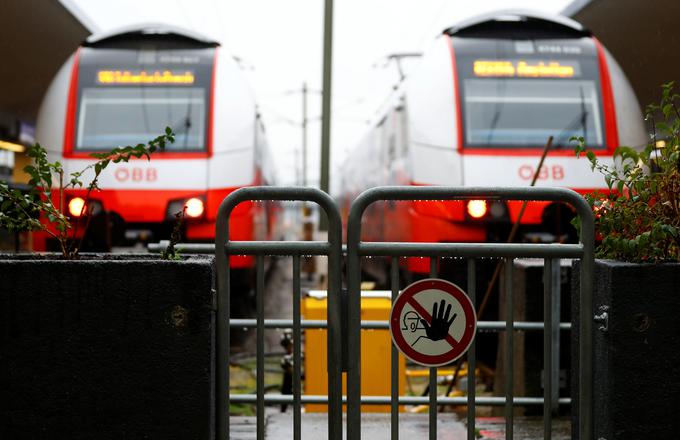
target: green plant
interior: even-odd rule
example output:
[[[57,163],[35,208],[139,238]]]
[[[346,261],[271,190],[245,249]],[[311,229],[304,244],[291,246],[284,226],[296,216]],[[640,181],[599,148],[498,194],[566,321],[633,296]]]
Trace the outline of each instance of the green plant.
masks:
[[[574,138],[578,143],[575,149],[577,157],[584,152],[592,167],[603,175],[609,191],[585,195],[595,214],[596,233],[601,240],[596,253],[597,257],[635,262],[680,261],[680,95],[673,93],[673,82],[662,85],[662,99],[658,105],[649,105],[646,110],[646,120],[652,124],[653,139],[641,151],[625,146],[615,149],[613,165],[606,164],[589,151],[582,137]]]
[[[62,164],[58,161],[49,162],[46,150],[38,144],[28,148],[27,153],[34,163],[25,167],[24,171],[30,176],[29,189],[26,193],[10,188],[6,182],[0,182],[0,226],[12,232],[33,231],[43,231],[59,242],[62,255],[69,259],[77,257],[92,215],[90,200],[92,192],[100,189],[98,183],[101,173],[112,163],[128,162],[133,157],[150,159],[151,154],[160,149],[164,149],[167,143],[174,143],[174,134],[168,126],[163,134],[145,144],[115,148],[108,152],[91,154],[95,161],[80,171],[71,173],[66,177]],[[65,189],[86,188],[85,200],[79,216],[75,221],[65,214]],[[82,180],[86,174],[93,174],[86,185]]]

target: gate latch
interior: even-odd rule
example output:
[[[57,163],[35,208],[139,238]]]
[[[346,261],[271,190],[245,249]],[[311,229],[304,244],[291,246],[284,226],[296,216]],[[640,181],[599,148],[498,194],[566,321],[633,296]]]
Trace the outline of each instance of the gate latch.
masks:
[[[609,320],[609,313],[608,315],[609,306],[605,305],[601,305],[598,309],[600,313],[595,315],[593,321],[599,324],[598,330],[605,332],[609,331],[608,330]]]

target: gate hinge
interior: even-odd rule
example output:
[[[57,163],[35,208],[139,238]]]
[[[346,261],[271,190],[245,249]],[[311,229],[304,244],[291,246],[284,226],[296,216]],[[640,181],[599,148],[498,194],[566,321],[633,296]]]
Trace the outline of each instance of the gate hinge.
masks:
[[[596,323],[600,324],[597,329],[604,332],[608,332],[609,320],[609,306],[605,305],[601,305],[598,309],[600,314],[596,314],[593,319]]]

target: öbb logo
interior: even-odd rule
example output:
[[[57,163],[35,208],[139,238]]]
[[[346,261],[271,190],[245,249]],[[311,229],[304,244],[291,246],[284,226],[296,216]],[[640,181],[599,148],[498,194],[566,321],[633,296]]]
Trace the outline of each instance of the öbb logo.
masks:
[[[550,179],[555,180],[563,180],[565,176],[564,169],[562,165],[554,165],[550,166],[542,166],[538,173],[537,180],[546,180]],[[535,172],[535,167],[531,165],[526,164],[519,167],[518,171],[519,177],[523,180],[529,180],[533,179]]]
[[[119,168],[114,172],[114,176],[117,181],[122,182],[154,182],[157,180],[158,176],[157,170],[154,168],[145,168],[134,167],[130,168]]]

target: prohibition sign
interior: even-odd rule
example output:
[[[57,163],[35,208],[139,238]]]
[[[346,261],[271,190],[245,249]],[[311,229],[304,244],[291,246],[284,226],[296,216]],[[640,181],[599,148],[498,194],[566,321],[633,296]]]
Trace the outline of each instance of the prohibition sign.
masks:
[[[390,316],[390,331],[394,344],[403,354],[416,363],[431,367],[441,366],[456,360],[466,352],[475,336],[476,326],[476,316],[474,307],[467,295],[457,285],[441,279],[424,279],[407,286],[397,298],[392,308]]]

